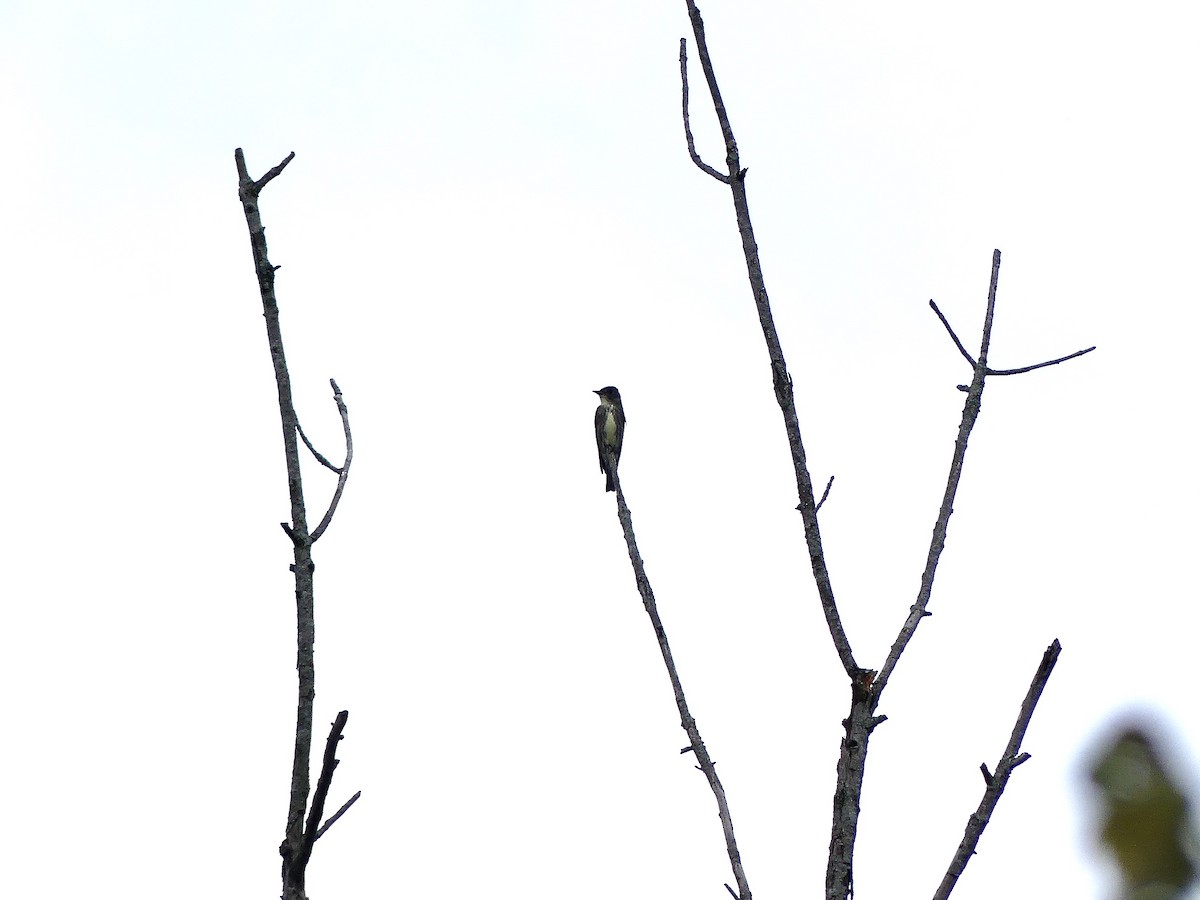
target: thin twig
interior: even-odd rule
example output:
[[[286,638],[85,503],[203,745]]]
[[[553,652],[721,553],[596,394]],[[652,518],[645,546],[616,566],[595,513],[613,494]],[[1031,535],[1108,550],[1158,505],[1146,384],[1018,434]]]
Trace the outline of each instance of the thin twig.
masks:
[[[831,475],[820,499],[815,506],[814,513],[818,512],[828,497],[835,477]]]
[[[707,164],[703,162],[695,148],[693,135],[690,127],[689,108],[689,90],[687,77],[686,38],[680,38],[680,66],[682,86],[682,107],[686,141],[691,159],[702,170],[724,184],[730,184],[729,176],[721,173]]]
[[[618,512],[640,596],[653,627],[672,687],[683,728],[688,735],[689,749],[695,754],[699,769],[705,776],[716,800],[728,854],[738,890],[736,900],[753,900],[741,861],[727,799],[713,762],[706,748],[695,720],[690,713],[679,676],[662,622],[657,609],[655,598],[638,549],[633,529],[631,513],[626,503],[615,467],[613,471],[618,505]]]
[[[794,469],[808,557],[833,645],[852,684],[852,711],[846,719],[834,796],[833,824],[826,878],[826,898],[847,898],[852,890],[852,863],[868,738],[881,720],[873,715],[875,700],[868,686],[875,674],[858,667],[838,611],[824,554],[811,475],[809,471],[797,415],[793,386],[772,314],[748,205],[745,177],[729,117],[718,86],[706,40],[702,17],[693,0],[686,0],[699,57],[726,148],[728,175],[738,228],[758,316],[768,353],[775,396],[782,415]]]
[[[933,299],[929,301],[930,306],[941,321],[960,352],[972,367],[976,366],[976,361],[968,352]]]
[[[983,768],[987,787],[976,811],[970,817],[962,840],[940,885],[934,895],[934,900],[946,900],[969,862],[1014,769],[1031,757],[1019,750],[1037,704],[1061,652],[1061,644],[1056,638],[1046,650],[1025,697],[1012,733],[994,774],[989,774],[985,764]]]
[[[353,444],[348,415],[348,411],[343,399],[342,393],[335,380],[331,378],[330,383],[343,425],[346,452],[343,465],[336,470],[339,475],[338,482],[329,506],[321,521],[313,533],[312,538],[314,542],[321,537],[329,525],[340,501],[349,473],[353,457]]]
[[[314,841],[319,838],[361,797],[361,791],[357,791],[349,800],[340,807],[338,811],[329,818],[320,828],[317,832]]]
[[[988,375],[1000,376],[1020,374],[1045,367],[1059,364],[1094,351],[1097,346],[1093,346],[1056,359],[1031,365],[1013,369],[998,370],[989,368]]]
[[[994,369],[989,367],[986,371],[986,375],[993,376],[1000,376],[1021,374],[1045,367],[1058,364],[1094,351],[1097,347],[1093,346],[1056,359],[1018,368],[1008,369]],[[931,307],[944,326],[962,355],[974,367],[976,362],[964,347],[947,320],[932,298],[929,302]]]

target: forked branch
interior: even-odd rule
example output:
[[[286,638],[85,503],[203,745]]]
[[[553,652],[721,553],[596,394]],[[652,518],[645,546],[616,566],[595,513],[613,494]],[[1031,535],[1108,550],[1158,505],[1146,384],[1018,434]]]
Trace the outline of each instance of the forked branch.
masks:
[[[1058,364],[1094,351],[1097,347],[1093,346],[1055,359],[1013,369],[994,369],[989,367],[986,372],[987,375],[1002,376],[1026,373],[1038,369]],[[960,352],[973,368],[977,362],[972,358],[935,302],[931,298],[929,302],[932,309],[936,314]]]
[[[912,639],[922,619],[929,614],[927,610],[938,565],[944,548],[949,522],[962,473],[968,442],[981,408],[981,398],[987,376],[1001,373],[994,371],[987,365],[987,361],[994,318],[1001,256],[1000,249],[995,249],[993,255],[984,325],[978,359],[972,359],[942,313],[931,300],[931,305],[959,350],[973,365],[973,377],[968,389],[943,499],[935,524],[916,600],[899,632],[877,679],[875,692],[877,699],[886,686],[902,654]],[[1021,370],[1009,370],[1006,375],[1059,363],[1090,352],[1093,347],[1059,359],[1034,365]]]

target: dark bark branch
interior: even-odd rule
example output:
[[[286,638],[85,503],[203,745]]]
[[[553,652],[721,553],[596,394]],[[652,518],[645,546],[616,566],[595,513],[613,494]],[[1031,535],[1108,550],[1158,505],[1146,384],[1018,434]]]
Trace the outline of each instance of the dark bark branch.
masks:
[[[1014,769],[1030,758],[1029,754],[1020,752],[1020,747],[1038,702],[1061,652],[1061,645],[1056,638],[1046,650],[1025,697],[1012,733],[994,774],[988,772],[986,764],[982,765],[986,786],[983,797],[975,813],[970,816],[963,838],[940,885],[934,895],[934,900],[947,900],[970,860]]]
[[[320,825],[325,803],[335,770],[340,761],[336,758],[337,747],[348,719],[348,711],[342,710],[337,716],[332,725],[328,736],[321,770],[309,812],[299,853],[291,861],[291,883],[303,886],[305,869],[311,857],[312,847],[322,830]]]
[[[638,590],[653,627],[672,687],[683,728],[689,738],[689,745],[682,752],[694,752],[700,770],[706,778],[716,800],[728,854],[738,890],[734,896],[739,900],[753,900],[742,865],[726,796],[712,760],[701,737],[697,724],[690,713],[679,676],[662,622],[657,610],[655,599],[636,543],[630,511],[625,500],[615,467],[613,471],[619,515]]]
[[[760,323],[767,346],[776,398],[783,417],[794,469],[809,558],[821,603],[834,646],[848,675],[854,680],[860,673],[840,619],[824,555],[817,515],[817,505],[799,427],[792,382],[774,323],[748,207],[744,178],[730,121],[718,87],[706,41],[702,18],[693,0],[686,0],[699,57],[726,146],[729,185],[733,196],[734,207],[748,272]]]

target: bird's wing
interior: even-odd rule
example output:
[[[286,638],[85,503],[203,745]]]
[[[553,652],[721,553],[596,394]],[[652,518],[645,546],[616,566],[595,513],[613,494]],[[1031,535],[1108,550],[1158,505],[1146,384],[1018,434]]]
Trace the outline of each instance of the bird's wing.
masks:
[[[596,408],[595,417],[595,435],[600,467],[601,472],[606,472],[604,454],[604,441],[602,432],[606,415],[605,406],[602,404]]]
[[[614,452],[614,460],[619,460],[623,445],[623,436],[625,428],[625,416],[623,410],[619,408],[614,411],[616,430],[616,434]]]

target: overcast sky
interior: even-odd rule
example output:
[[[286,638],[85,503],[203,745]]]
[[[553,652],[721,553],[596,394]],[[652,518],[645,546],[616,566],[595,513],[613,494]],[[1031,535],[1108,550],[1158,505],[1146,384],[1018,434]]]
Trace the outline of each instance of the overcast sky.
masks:
[[[295,150],[297,156],[261,198],[302,424],[328,457],[340,457],[340,428],[327,380],[337,378],[350,408],[357,457],[339,516],[317,547],[317,726],[351,711],[330,803],[364,797],[318,844],[308,880],[312,897],[722,898],[730,878],[713,801],[690,756],[594,452],[594,388],[619,385],[629,414],[621,479],[689,698],[728,793],[750,884],[758,898],[817,896],[823,884],[836,756],[849,694],[811,583],[791,467],[727,191],[688,161],[679,114],[678,38],[690,33],[684,2],[39,3],[11,0],[0,6],[1,358],[7,399],[3,492],[4,857],[0,893],[30,900],[93,893],[134,898],[277,897],[294,713],[294,614],[279,415],[232,153],[241,146],[256,177]],[[978,764],[994,768],[1042,651],[1056,637],[1065,649],[1024,744],[1034,758],[1018,770],[955,896],[961,899],[1100,896],[1082,773],[1103,738],[1132,714],[1161,723],[1183,776],[1196,780],[1196,550],[1197,116],[1197,14],[1188,4],[705,2],[709,42],[740,147],[763,262],[815,481],[837,480],[820,516],[835,593],[859,664],[878,669],[915,596],[971,372],[927,306],[934,297],[968,346],[977,349],[993,248],[1004,251],[991,363],[1012,368],[1098,345],[1088,357],[1023,376],[989,379],[931,608],[885,695],[869,758],[855,872],[856,896],[930,897],[984,788]],[[724,156],[698,67],[692,66],[693,123],[702,156],[720,168]],[[320,518],[333,480],[309,466],[310,519]]]

